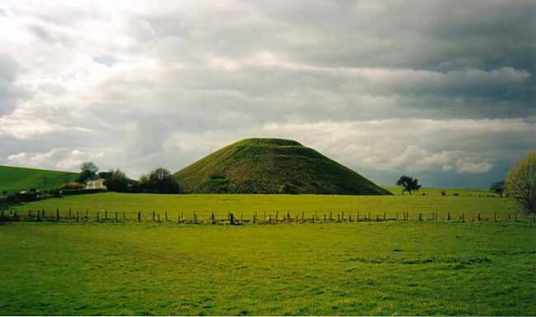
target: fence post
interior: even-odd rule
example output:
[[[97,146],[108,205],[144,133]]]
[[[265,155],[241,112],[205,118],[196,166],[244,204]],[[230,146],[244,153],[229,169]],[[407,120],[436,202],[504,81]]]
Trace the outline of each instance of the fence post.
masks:
[[[419,213],[419,215],[418,220],[422,222],[423,221],[422,214],[423,213]]]
[[[100,213],[98,210],[96,216],[97,222],[100,222]]]
[[[465,221],[464,213],[462,213],[461,219],[463,224]]]
[[[57,208],[56,211],[56,221],[59,222],[60,220],[60,215],[59,208]]]
[[[383,220],[386,221],[386,214],[384,211]]]
[[[233,212],[229,213],[229,221],[231,225],[234,225],[235,223],[235,218],[233,213],[231,213]]]
[[[79,222],[80,220],[80,215],[79,211],[76,211],[76,222]]]
[[[481,217],[479,212],[477,215],[477,219],[479,223],[481,221]]]
[[[70,207],[68,213],[68,218],[69,220],[72,219],[72,212]]]
[[[255,224],[256,224],[256,220],[257,214],[255,213],[252,218],[252,223]]]
[[[167,209],[165,212],[165,222],[167,223],[168,222],[168,218]]]
[[[495,211],[494,214],[494,222],[497,222],[497,215]]]
[[[155,222],[156,216],[156,214],[154,210],[152,213],[152,221]]]
[[[104,211],[104,221],[107,221],[108,217],[108,213],[106,209]]]
[[[122,215],[122,221],[125,222],[126,222],[126,214],[123,210]]]
[[[116,224],[118,221],[118,214],[116,211],[114,214],[114,220]]]
[[[141,221],[141,213],[139,210],[137,213],[137,222],[140,223]]]

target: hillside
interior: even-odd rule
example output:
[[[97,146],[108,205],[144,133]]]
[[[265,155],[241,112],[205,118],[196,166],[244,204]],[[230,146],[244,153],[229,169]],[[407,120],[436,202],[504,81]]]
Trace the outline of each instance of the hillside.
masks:
[[[0,166],[0,192],[6,191],[11,192],[27,189],[35,188],[43,190],[44,189],[51,189],[59,187],[65,183],[74,180],[78,177],[77,173],[57,171],[46,170],[26,168],[5,166]]]
[[[335,194],[363,194],[374,195],[391,194],[386,190],[380,187],[348,168],[326,157],[313,149],[305,147],[296,141],[280,139],[246,139],[227,146],[213,153],[185,168],[175,174],[184,192],[207,193],[260,193]]]

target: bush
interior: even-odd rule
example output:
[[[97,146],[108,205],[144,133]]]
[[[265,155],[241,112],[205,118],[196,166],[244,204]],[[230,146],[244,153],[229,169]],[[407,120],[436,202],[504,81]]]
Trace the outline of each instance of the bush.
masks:
[[[128,192],[129,190],[129,185],[130,181],[123,172],[118,169],[108,173],[101,173],[106,177],[104,183],[104,184],[108,190],[118,192]]]
[[[536,151],[531,151],[526,158],[519,161],[512,167],[508,174],[506,181],[506,190],[507,194],[516,200],[523,210],[532,213],[536,213]]]
[[[159,168],[154,170],[148,175],[141,177],[140,182],[140,187],[143,192],[156,193],[162,193],[171,194],[180,192],[180,188],[178,183],[175,177],[167,170],[162,168]]]

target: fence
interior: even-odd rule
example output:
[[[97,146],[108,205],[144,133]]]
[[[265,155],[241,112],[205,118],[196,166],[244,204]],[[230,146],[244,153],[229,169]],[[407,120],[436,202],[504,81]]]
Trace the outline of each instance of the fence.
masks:
[[[206,224],[217,225],[274,224],[337,223],[383,222],[397,221],[402,222],[446,222],[453,223],[496,222],[505,222],[526,223],[532,225],[536,225],[536,215],[513,213],[488,213],[484,214],[478,213],[453,213],[449,212],[441,214],[437,212],[425,213],[412,213],[406,212],[390,214],[384,213],[337,212],[316,213],[305,216],[305,212],[297,213],[279,213],[278,211],[269,213],[254,213],[246,217],[241,212],[240,216],[232,212],[227,213],[223,216],[215,212],[211,212],[203,217],[194,212],[189,213],[189,216],[182,212],[171,214],[166,211],[162,213],[154,211],[149,213],[140,211],[136,212],[116,212],[104,210],[90,213],[87,210],[83,212],[70,210],[61,212],[58,208],[53,212],[42,210],[29,210],[25,212],[18,210],[0,210],[0,222],[45,222],[78,223],[145,223]]]

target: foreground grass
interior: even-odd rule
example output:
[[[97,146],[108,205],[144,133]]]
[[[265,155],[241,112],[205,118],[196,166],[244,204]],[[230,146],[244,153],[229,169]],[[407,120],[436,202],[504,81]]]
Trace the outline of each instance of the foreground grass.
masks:
[[[362,223],[358,224],[251,226],[195,226],[100,224],[47,224],[21,223],[0,226],[0,270],[2,274],[0,293],[0,314],[65,314],[72,315],[99,314],[104,315],[127,314],[192,315],[282,314],[425,315],[432,314],[536,315],[536,227],[515,224]]]
[[[354,215],[359,212],[361,218],[369,214],[373,217],[386,213],[390,217],[407,211],[414,220],[419,212],[429,219],[432,212],[438,212],[442,219],[450,212],[454,218],[464,213],[467,218],[474,217],[479,213],[486,217],[491,217],[494,212],[501,216],[517,211],[512,202],[506,199],[482,196],[466,193],[458,197],[452,196],[443,197],[439,195],[415,196],[355,196],[333,195],[232,195],[226,194],[174,195],[102,193],[87,195],[71,196],[55,199],[49,199],[16,207],[20,213],[30,210],[44,210],[51,214],[59,209],[62,215],[66,215],[69,209],[83,213],[87,211],[94,217],[96,212],[101,212],[105,210],[111,213],[116,212],[127,212],[131,220],[135,219],[134,212],[142,211],[146,220],[153,211],[163,214],[166,210],[173,221],[179,213],[191,219],[194,211],[202,219],[208,219],[211,212],[215,212],[218,218],[226,217],[229,211],[249,219],[255,212],[260,217],[264,215],[274,215],[277,211],[280,218],[289,213],[294,217],[304,213],[307,218],[316,213],[317,217],[321,218],[324,214],[344,212],[348,215]]]

